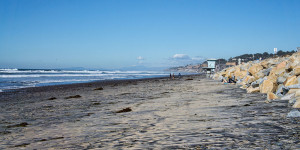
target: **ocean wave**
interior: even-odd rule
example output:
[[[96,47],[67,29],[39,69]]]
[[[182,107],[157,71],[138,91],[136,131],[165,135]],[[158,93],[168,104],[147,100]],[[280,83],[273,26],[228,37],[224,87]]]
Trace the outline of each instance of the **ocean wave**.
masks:
[[[42,73],[40,74],[49,73],[53,74],[55,73],[59,73],[64,74],[62,73],[73,74],[142,74],[146,73],[151,74],[156,74],[161,72],[151,71],[121,71],[117,70],[113,71],[93,70],[58,70],[44,69],[46,70],[32,69],[0,69],[0,73],[13,73],[17,74],[18,73],[22,74],[27,73]]]
[[[7,69],[1,68],[0,71],[17,71],[18,69],[17,68],[11,69]]]
[[[18,75],[14,74],[12,75],[0,75],[0,78],[31,78],[48,77],[97,77],[114,76],[120,76],[124,77],[129,76],[151,76],[155,75],[158,76],[163,75],[167,75],[165,74],[117,74],[119,75],[113,74],[26,74]]]
[[[2,92],[11,89],[15,89],[31,87],[39,86],[56,85],[65,84],[78,83],[89,82],[97,80],[107,80],[130,79],[135,79],[151,77],[166,76],[167,74],[163,72],[151,71],[124,71],[116,70],[112,71],[94,70],[56,70],[44,69],[46,70],[40,69],[0,69],[0,89]]]

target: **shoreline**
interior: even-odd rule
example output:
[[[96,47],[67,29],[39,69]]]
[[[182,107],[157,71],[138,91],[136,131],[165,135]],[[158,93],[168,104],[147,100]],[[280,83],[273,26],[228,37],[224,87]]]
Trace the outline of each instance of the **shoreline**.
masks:
[[[57,85],[51,85],[45,86],[31,87],[15,89],[8,90],[0,92],[0,102],[4,100],[11,100],[16,96],[23,97],[21,96],[27,93],[35,93],[40,92],[55,91],[59,92],[60,91],[68,91],[73,89],[84,88],[99,88],[103,86],[106,86],[122,84],[130,84],[140,82],[152,81],[161,79],[165,79],[170,80],[169,76],[165,76],[167,77],[155,77],[151,78],[131,79],[122,79],[102,80],[88,82],[80,83],[63,84]],[[192,74],[190,75],[182,75],[182,77],[188,77],[199,76],[203,76],[206,74]],[[174,79],[178,81],[178,77]]]
[[[76,86],[80,86],[95,85],[99,85],[104,84],[102,85],[118,83],[120,82],[135,81],[149,80],[162,79],[164,78],[169,79],[169,75],[165,75],[167,76],[154,77],[150,77],[131,79],[111,79],[99,80],[91,81],[76,83],[57,84],[53,85],[46,85],[30,87],[21,88],[13,89],[5,89],[0,92],[0,96],[4,93],[15,93],[23,91],[33,91],[44,90],[50,88],[56,88],[63,87],[67,88]],[[184,76],[192,76],[203,75],[203,73],[198,73],[196,74],[181,75]],[[175,75],[175,78],[178,79],[178,75]]]
[[[299,134],[300,136],[299,118],[287,118],[286,115],[289,110],[287,101],[272,101],[269,105],[265,103],[266,96],[262,94],[249,94],[235,85],[226,85],[208,78],[203,75],[190,75],[174,80],[167,78],[159,78],[98,82],[46,87],[41,87],[22,90],[0,95],[0,149],[14,149],[18,148],[31,149],[138,149],[227,149],[254,149],[258,148],[277,149],[295,149],[300,148]]]

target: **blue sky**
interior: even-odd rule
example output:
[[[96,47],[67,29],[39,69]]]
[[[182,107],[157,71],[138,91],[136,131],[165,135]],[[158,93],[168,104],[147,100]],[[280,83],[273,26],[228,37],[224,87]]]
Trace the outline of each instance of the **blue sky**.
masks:
[[[293,50],[300,46],[300,1],[284,0],[221,0],[135,0],[25,0],[0,0],[0,68],[53,68],[76,67],[99,68],[118,68],[134,66],[165,67],[181,65],[200,62],[204,58],[226,58],[247,53],[272,52],[274,47],[284,51]]]

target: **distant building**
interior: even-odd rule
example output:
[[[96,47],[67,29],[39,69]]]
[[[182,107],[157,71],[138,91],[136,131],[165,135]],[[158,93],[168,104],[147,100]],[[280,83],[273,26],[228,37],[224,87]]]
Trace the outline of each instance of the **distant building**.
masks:
[[[236,66],[236,62],[228,62],[227,61],[226,66]]]

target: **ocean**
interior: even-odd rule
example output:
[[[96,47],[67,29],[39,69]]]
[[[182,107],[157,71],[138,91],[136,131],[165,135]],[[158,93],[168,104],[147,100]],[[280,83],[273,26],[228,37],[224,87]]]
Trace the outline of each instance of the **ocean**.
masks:
[[[107,80],[128,79],[137,79],[146,78],[159,77],[168,76],[169,73],[161,71],[112,71],[90,70],[70,70],[48,69],[0,69],[0,92],[7,90],[23,88],[30,87],[34,87],[52,85],[56,85],[76,83],[82,83],[100,80]]]

